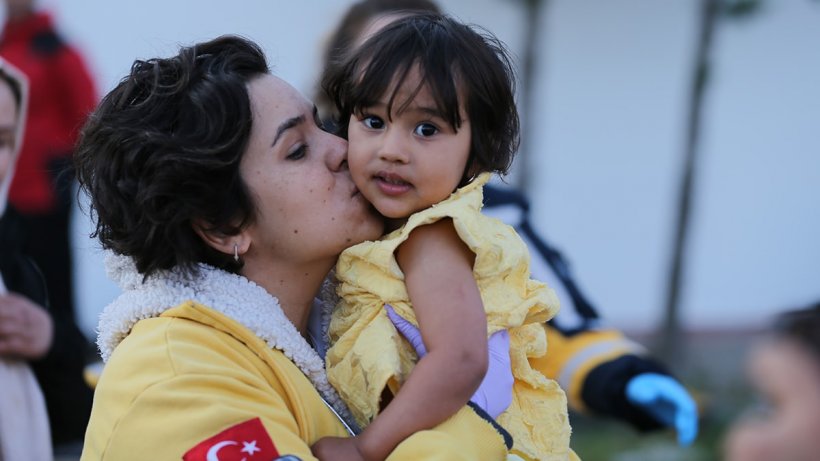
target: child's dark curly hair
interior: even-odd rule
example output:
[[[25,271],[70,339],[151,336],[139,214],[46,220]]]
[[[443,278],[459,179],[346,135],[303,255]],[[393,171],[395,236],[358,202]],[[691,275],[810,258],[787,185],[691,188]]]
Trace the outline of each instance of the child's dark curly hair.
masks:
[[[346,137],[350,117],[386,97],[388,114],[404,109],[412,101],[395,101],[396,93],[414,66],[418,66],[423,84],[428,86],[437,104],[437,109],[457,131],[461,124],[460,107],[464,107],[471,129],[471,150],[462,186],[480,172],[507,173],[519,145],[519,119],[515,102],[515,76],[514,67],[504,45],[493,35],[476,27],[462,24],[445,15],[425,12],[412,15],[398,20],[375,34],[328,73],[322,83],[324,89],[335,105],[339,114],[338,126],[341,135]]]
[[[253,79],[268,72],[266,57],[257,45],[241,37],[225,36],[211,41],[183,48],[175,57],[135,61],[130,72],[102,101],[83,127],[75,154],[75,164],[81,189],[89,195],[96,228],[91,237],[99,237],[103,247],[134,258],[138,271],[147,276],[157,271],[178,266],[194,272],[197,263],[203,262],[231,271],[240,269],[232,257],[212,249],[194,232],[194,224],[228,235],[234,235],[254,218],[254,203],[240,175],[239,165],[251,132],[252,116],[247,84]]]

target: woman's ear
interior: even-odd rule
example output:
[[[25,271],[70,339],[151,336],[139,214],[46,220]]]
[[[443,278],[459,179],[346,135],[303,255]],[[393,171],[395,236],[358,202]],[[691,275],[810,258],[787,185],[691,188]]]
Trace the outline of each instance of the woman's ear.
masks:
[[[192,226],[196,234],[210,247],[220,252],[231,256],[236,259],[247,251],[251,243],[243,231],[235,235],[228,235],[216,230],[210,229],[208,225],[203,221],[198,219],[193,221]]]

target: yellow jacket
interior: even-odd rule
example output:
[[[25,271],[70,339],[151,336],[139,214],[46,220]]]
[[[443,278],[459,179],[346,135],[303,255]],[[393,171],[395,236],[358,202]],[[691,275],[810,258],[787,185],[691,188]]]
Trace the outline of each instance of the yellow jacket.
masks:
[[[165,278],[152,277],[144,284],[130,274],[120,278],[126,292],[101,315],[99,345],[107,363],[97,385],[93,409],[81,460],[178,460],[196,446],[231,427],[258,417],[280,456],[293,455],[302,460],[314,460],[309,447],[321,437],[348,435],[343,422],[325,401],[338,404],[325,379],[321,359],[289,322],[278,324],[284,316],[275,299],[258,286],[241,277],[201,265],[201,276],[192,282],[174,274]],[[420,432],[405,440],[387,459],[394,460],[504,460],[506,453],[503,435],[467,406],[435,430]],[[175,300],[195,297],[201,302]]]

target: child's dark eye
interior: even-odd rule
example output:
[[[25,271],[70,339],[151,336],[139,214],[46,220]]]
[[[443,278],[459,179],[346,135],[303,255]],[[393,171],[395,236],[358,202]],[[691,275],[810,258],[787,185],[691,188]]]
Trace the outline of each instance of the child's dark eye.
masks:
[[[304,157],[306,153],[307,149],[307,145],[299,145],[298,147],[291,152],[286,156],[286,159],[291,160],[298,160]]]
[[[385,126],[383,120],[378,117],[374,116],[367,116],[362,119],[362,123],[368,128],[373,129],[381,129]]]
[[[423,137],[427,137],[432,136],[440,132],[436,126],[429,123],[422,123],[417,126],[414,131],[415,134]]]

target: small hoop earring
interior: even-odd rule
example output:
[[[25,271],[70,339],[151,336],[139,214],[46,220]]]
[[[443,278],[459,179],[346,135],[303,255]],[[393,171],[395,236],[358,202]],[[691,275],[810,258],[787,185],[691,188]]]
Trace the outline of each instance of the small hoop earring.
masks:
[[[240,260],[238,250],[238,245],[236,242],[234,245],[234,259],[236,263],[239,263]]]

